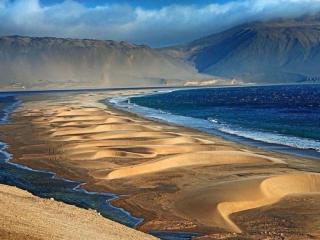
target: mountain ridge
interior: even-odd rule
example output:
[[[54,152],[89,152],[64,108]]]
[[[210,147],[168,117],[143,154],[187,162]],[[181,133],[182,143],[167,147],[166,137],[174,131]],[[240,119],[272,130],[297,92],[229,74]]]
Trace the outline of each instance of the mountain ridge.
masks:
[[[203,85],[251,83],[264,84],[306,82],[320,82],[320,14],[308,15],[289,19],[283,18],[242,24],[219,33],[212,34],[185,44],[158,49],[154,49],[146,45],[138,45],[122,41],[46,37],[10,36],[0,37],[0,88],[20,89],[83,88],[166,86],[180,86],[185,85],[192,86]]]
[[[307,82],[320,80],[320,13],[313,16],[304,16],[299,18],[289,19],[280,19],[264,22],[256,22],[243,24],[232,28],[222,32],[204,37],[183,45],[161,49],[159,51],[171,56],[194,64],[198,71],[204,73],[227,78],[236,79],[243,82],[266,83]]]
[[[197,79],[208,79],[208,76],[199,74],[190,64],[163,54],[145,45],[136,45],[123,41],[119,42],[108,40],[81,39],[46,37],[36,37],[18,36],[17,35],[0,37],[0,87],[16,89],[24,88],[29,89],[69,88],[80,87],[121,87],[154,86],[184,85],[187,81]]]

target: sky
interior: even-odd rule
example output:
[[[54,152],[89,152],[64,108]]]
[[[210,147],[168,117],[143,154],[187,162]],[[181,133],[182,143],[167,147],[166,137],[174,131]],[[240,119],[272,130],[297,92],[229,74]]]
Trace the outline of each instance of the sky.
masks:
[[[197,0],[75,0],[0,0],[0,36],[13,35],[62,37],[99,39],[106,40],[127,41],[138,44],[145,44],[155,47],[160,47],[184,43],[227,29],[236,25],[252,21],[265,20],[280,17],[293,17],[305,14],[310,14],[320,11],[320,0]]]

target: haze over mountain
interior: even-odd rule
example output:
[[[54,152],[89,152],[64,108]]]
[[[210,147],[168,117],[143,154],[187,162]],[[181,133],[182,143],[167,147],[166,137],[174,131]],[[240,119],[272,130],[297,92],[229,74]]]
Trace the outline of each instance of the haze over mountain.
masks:
[[[190,85],[205,85],[239,83],[274,83],[297,82],[320,82],[320,14],[290,19],[279,19],[271,21],[247,23],[217,34],[210,35],[186,44],[162,49],[153,49],[144,45],[136,45],[125,42],[55,38],[44,38],[13,36],[0,38],[0,88],[57,88],[110,87],[157,86]]]
[[[281,19],[265,22],[257,22],[241,25],[220,33],[211,35],[207,37],[199,39],[190,43],[160,50],[174,57],[186,60],[194,64],[197,69],[203,73],[230,78],[234,78],[244,82],[263,83],[306,82],[320,81],[320,14],[292,19]]]
[[[14,36],[0,38],[0,88],[43,88],[116,87],[151,86],[184,85],[188,80],[208,78],[199,74],[191,65],[163,54],[146,46],[130,44],[125,42],[90,40],[62,39],[63,38],[37,38]]]

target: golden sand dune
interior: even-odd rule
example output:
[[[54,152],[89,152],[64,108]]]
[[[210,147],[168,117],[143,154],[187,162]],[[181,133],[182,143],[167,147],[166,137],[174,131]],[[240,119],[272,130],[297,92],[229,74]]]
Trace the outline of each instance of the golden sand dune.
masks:
[[[132,138],[130,139],[144,138],[144,140],[153,139],[160,139],[174,137],[179,136],[178,134],[167,132],[146,131],[128,131],[122,130],[124,131],[105,132],[99,133],[92,136],[92,139],[101,139],[99,140],[108,139],[123,139]]]
[[[94,121],[80,121],[78,122],[76,121],[61,122],[59,126],[62,127],[77,127],[82,126],[82,127],[86,126],[97,125],[101,125],[105,123],[105,121],[103,120],[98,120]]]
[[[160,160],[158,160],[133,166],[125,167],[115,170],[108,174],[107,179],[116,179],[130,177],[143,174],[147,174],[166,170],[174,168],[186,167],[190,166],[201,165],[215,165],[234,164],[257,163],[277,163],[284,164],[284,162],[278,159],[268,157],[260,155],[247,152],[233,151],[206,151],[194,152],[190,151],[191,153],[184,154],[180,154],[175,156],[166,157]]]
[[[177,134],[173,133],[165,133],[153,131],[147,131],[125,130],[114,130],[116,131],[111,131],[92,133],[86,133],[82,134],[77,132],[76,133],[64,136],[54,136],[53,140],[62,141],[76,141],[107,140],[121,140],[125,141],[129,138],[134,140],[137,141],[146,141],[158,139],[162,140],[178,136]]]
[[[278,176],[269,178],[263,181],[260,186],[263,193],[266,197],[271,198],[280,198],[287,194],[298,193],[320,193],[320,174],[313,173],[315,174],[291,174]]]
[[[241,229],[230,218],[231,214],[250,209],[256,208],[275,203],[285,196],[295,194],[308,194],[312,193],[316,194],[320,194],[320,174],[296,173],[298,174],[289,174],[259,179],[252,179],[243,181],[226,183],[215,186],[191,193],[183,199],[186,200],[178,203],[180,210],[186,214],[209,226],[212,225],[218,226],[232,232],[240,233]]]
[[[195,152],[204,151],[208,151],[213,149],[212,145],[200,144],[190,144],[186,143],[188,144],[165,145],[167,144],[155,145],[155,144],[151,146],[146,145],[150,150],[158,154],[159,155],[164,155],[181,154]]]
[[[92,145],[88,144],[84,144],[81,146],[64,146],[64,152],[71,155],[80,154],[78,155],[89,153],[99,153],[103,154],[104,152],[107,154],[113,152],[123,152],[134,153],[138,154],[142,158],[155,157],[159,155],[167,155],[187,153],[198,151],[213,150],[212,146],[208,145],[200,145],[186,144],[182,145],[182,144],[174,146],[170,145],[139,145],[137,141],[133,144],[121,145],[119,143],[117,144],[106,146],[105,144],[100,143],[101,145],[92,143]]]
[[[133,139],[129,138],[125,139],[113,139],[97,140],[87,139],[79,145],[79,142],[75,143],[66,143],[63,148],[71,149],[75,149],[101,147],[125,146],[163,146],[162,150],[168,148],[169,150],[173,148],[187,145],[195,147],[202,143],[201,141],[193,138],[182,136],[174,137],[159,139],[155,139],[137,138]],[[215,149],[215,146],[209,145],[213,149]]]
[[[146,141],[144,141],[145,144],[156,145],[167,145],[176,146],[186,144],[191,144],[195,145],[196,144],[201,144],[206,142],[189,136],[183,135],[175,135],[177,136],[172,136],[165,138],[154,138],[149,139]]]
[[[85,125],[95,125],[114,124],[133,123],[140,123],[137,121],[133,121],[129,119],[125,118],[117,117],[111,117],[107,118],[102,116],[97,118],[93,118],[89,116],[90,117],[81,117],[55,118],[49,122],[52,122],[50,123],[60,124],[61,127],[69,127],[67,126],[77,127]],[[42,121],[40,120],[44,121],[44,119],[38,118],[37,120]]]
[[[145,148],[131,147],[133,148],[129,148],[107,149],[99,150],[91,149],[87,149],[87,151],[80,151],[69,155],[72,160],[94,160],[106,158],[115,157],[119,159],[126,158],[152,158],[156,156],[156,153],[148,150],[150,149]]]
[[[56,117],[56,116],[52,118],[49,122],[52,123],[67,123],[71,121],[78,122],[83,121],[81,122],[88,121],[96,121],[101,120],[105,121],[107,117],[98,115],[97,116],[93,115],[91,116],[78,116],[60,117]]]
[[[124,123],[139,122],[137,121],[133,121],[132,119],[121,117],[110,117],[104,122],[107,123]]]
[[[212,145],[205,144],[201,144],[183,143],[175,145],[168,144],[164,144],[166,140],[161,141],[153,140],[133,140],[117,139],[115,140],[89,140],[79,143],[79,140],[75,143],[66,143],[63,147],[63,152],[66,154],[77,154],[97,152],[101,150],[116,150],[132,152],[145,153],[149,154],[153,153],[157,155],[167,155],[183,153],[187,153],[197,151],[216,150]],[[178,143],[182,139],[177,138]],[[171,143],[170,139],[167,141]],[[226,146],[226,150],[228,149]]]
[[[60,109],[60,112],[55,116],[60,117],[78,116],[89,116],[96,113],[100,113],[101,111],[99,109],[93,108],[83,108],[81,109]]]
[[[102,133],[104,132],[111,131],[133,131],[131,130],[140,131],[149,130],[149,129],[141,125],[134,124],[128,125],[110,124],[106,124],[108,125],[101,125],[83,128],[79,127],[65,127],[53,128],[52,131],[53,133],[50,135],[55,136],[64,136],[80,134]]]

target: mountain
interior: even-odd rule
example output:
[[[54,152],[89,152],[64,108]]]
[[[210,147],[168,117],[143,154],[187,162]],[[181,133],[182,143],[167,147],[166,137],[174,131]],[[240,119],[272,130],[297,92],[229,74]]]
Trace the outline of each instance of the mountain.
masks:
[[[177,59],[161,53],[146,46],[140,45],[135,45],[124,42],[89,40],[66,39],[58,38],[41,38],[14,36],[0,37],[0,88],[37,88],[42,89],[55,88],[108,87],[153,86],[184,85],[186,81],[196,79],[209,78],[197,73],[193,66]]]
[[[278,19],[270,21],[247,23],[216,34],[205,37],[186,44],[160,49],[155,49],[142,45],[136,45],[124,42],[77,39],[23,37],[19,36],[0,37],[0,88],[33,88],[46,89],[50,88],[113,87],[193,85],[208,85],[234,83],[273,83],[296,82],[320,82],[320,14],[316,14],[292,19]]]
[[[313,82],[320,81],[320,13],[312,16],[305,16],[293,19],[281,19],[265,22],[256,22],[234,27],[226,31],[208,36],[183,45],[161,49],[160,51],[170,56],[191,62],[200,72],[217,76],[236,79],[243,82],[266,83],[301,82]]]

